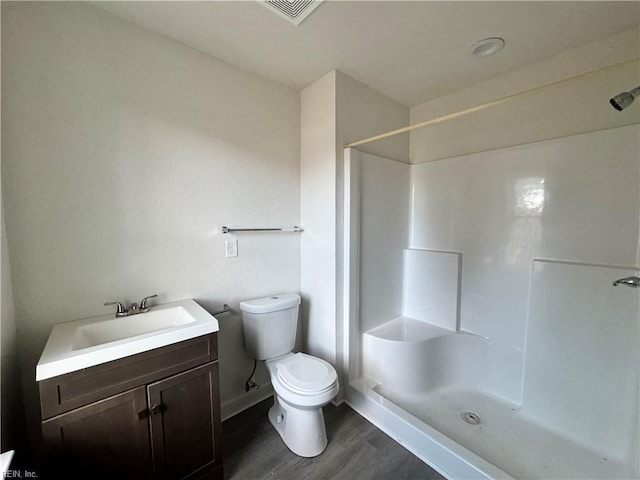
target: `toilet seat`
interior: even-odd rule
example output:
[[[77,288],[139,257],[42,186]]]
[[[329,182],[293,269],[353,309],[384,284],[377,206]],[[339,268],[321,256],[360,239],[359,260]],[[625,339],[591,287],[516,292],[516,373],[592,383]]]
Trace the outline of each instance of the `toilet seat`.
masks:
[[[276,369],[278,380],[287,388],[296,393],[303,395],[315,395],[323,393],[332,389],[336,383],[337,377],[335,369],[327,362],[321,359],[302,353],[289,355],[276,364]]]

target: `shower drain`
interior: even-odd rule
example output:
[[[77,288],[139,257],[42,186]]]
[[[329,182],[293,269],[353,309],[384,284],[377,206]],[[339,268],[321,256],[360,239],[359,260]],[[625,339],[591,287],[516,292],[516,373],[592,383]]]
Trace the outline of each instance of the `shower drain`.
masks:
[[[467,423],[473,425],[479,425],[483,422],[482,421],[481,417],[477,414],[473,412],[469,411],[464,411],[460,413],[460,417]]]

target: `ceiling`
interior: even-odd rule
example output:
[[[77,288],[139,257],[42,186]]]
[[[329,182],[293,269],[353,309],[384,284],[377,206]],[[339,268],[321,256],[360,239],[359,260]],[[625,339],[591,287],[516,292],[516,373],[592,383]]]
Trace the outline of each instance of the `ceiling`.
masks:
[[[296,27],[252,0],[243,1],[95,2],[98,7],[248,71],[300,90],[334,68],[347,74],[407,106],[413,106],[592,41],[632,28],[640,28],[640,2],[587,1],[583,2],[519,2],[337,1],[325,1],[304,21]],[[492,57],[472,57],[469,48],[475,41],[491,36],[501,36],[507,41],[504,50]]]

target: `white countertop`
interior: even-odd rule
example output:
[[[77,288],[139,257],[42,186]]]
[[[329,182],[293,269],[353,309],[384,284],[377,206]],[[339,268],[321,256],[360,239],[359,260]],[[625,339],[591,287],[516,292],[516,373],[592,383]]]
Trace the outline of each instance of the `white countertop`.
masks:
[[[189,317],[189,322],[150,332],[86,347],[79,340],[79,335],[82,331],[81,327],[99,325],[103,331],[113,325],[114,330],[122,327],[123,322],[135,322],[148,314],[144,313],[115,319],[115,313],[58,324],[54,326],[36,368],[36,382],[147,351],[218,331],[219,327],[218,321],[192,299],[175,302],[152,306],[149,314],[172,308],[181,307]]]

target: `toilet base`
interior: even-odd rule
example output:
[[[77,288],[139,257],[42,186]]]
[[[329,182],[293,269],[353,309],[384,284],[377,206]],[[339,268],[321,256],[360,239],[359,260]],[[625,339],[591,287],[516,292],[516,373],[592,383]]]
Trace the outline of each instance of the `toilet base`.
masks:
[[[294,407],[281,399],[275,394],[274,399],[274,405],[269,409],[268,416],[271,423],[289,449],[295,454],[302,457],[315,457],[324,451],[328,443],[327,438],[323,413],[321,408],[306,408]]]

